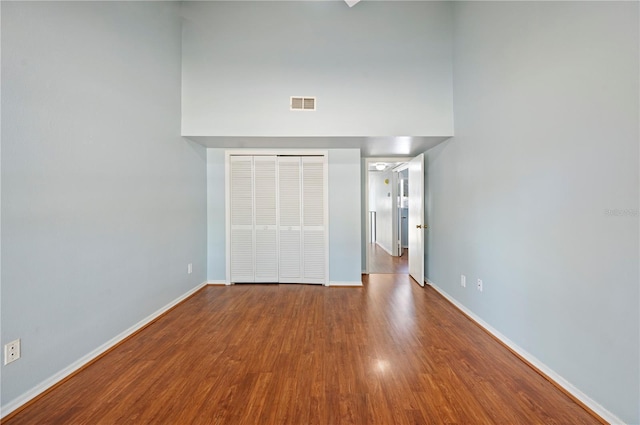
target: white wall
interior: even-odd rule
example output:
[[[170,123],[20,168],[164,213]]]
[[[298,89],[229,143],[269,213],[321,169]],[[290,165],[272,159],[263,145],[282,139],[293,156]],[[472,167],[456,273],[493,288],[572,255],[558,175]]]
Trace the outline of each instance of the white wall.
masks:
[[[392,194],[392,171],[370,171],[369,174],[375,182],[375,189],[370,193],[375,200],[376,210],[376,243],[382,247],[390,253],[393,252],[392,234],[393,230],[393,224],[392,209],[394,205]],[[385,183],[385,179],[388,179],[389,183]]]
[[[360,196],[360,151],[355,149],[329,149],[328,153],[329,227],[329,282],[342,282],[359,283],[361,279],[361,232],[360,213],[361,209]],[[226,278],[225,193],[225,149],[207,149],[207,186],[208,208],[207,214],[208,230],[208,281],[224,282]]]
[[[226,281],[226,217],[225,194],[225,149],[206,149],[207,159],[207,277],[210,282],[222,283]]]
[[[329,276],[331,282],[361,283],[361,260],[360,252],[362,236],[361,231],[361,189],[360,151],[355,149],[332,149],[328,151],[329,185]]]
[[[466,2],[455,4],[454,63],[456,137],[427,152],[428,278],[489,324],[619,418],[628,423],[640,423],[639,401],[639,184],[639,81],[638,2]],[[480,294],[472,284],[462,289],[459,274],[466,274],[468,283],[482,277],[485,291]]]
[[[2,121],[1,206],[2,230],[1,345],[21,337],[22,358],[2,368],[2,413],[10,402],[204,281],[206,262],[206,174],[205,149],[180,138],[180,60],[181,54],[179,5],[168,2],[2,2]],[[187,275],[187,263],[193,263],[193,274]]]
[[[182,124],[182,134],[189,136],[446,136],[452,135],[451,6],[450,2],[363,2],[351,10],[341,1],[281,2],[272,1],[202,2],[184,2]],[[317,112],[293,112],[289,110],[289,96],[317,96]]]
[[[375,172],[367,172],[367,176],[369,184],[369,195],[368,200],[369,204],[368,211],[377,211],[376,201],[377,202],[376,196],[373,195],[377,192],[378,186],[378,180]],[[366,186],[364,184],[361,190],[366,190]]]

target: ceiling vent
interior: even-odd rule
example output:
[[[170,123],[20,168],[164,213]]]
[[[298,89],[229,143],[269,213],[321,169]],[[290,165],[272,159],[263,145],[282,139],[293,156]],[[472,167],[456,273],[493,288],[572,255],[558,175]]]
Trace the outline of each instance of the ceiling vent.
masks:
[[[316,97],[290,97],[290,110],[311,111],[316,111]]]

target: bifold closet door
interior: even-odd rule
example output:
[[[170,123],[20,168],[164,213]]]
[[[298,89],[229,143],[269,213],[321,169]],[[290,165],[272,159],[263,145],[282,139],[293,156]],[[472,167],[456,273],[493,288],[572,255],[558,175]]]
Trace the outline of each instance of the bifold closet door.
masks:
[[[322,284],[326,282],[325,225],[325,178],[324,157],[278,157],[279,248],[279,272],[280,282],[287,283],[313,283]]]
[[[255,246],[254,237],[254,208],[253,185],[254,181],[253,172],[253,158],[246,156],[231,156],[229,164],[230,168],[230,189],[231,247],[230,276],[232,282],[253,282],[255,278],[254,257]]]
[[[279,277],[281,283],[302,283],[302,266],[301,197],[301,162],[299,157],[278,157],[278,195],[279,213]]]
[[[277,158],[273,156],[230,156],[231,197],[231,282],[278,282],[277,198]]]
[[[252,282],[312,283],[322,284],[326,282],[326,224],[325,157],[273,156],[231,156],[230,158],[230,249],[230,278],[233,283]]]
[[[303,283],[317,283],[321,284],[326,282],[326,236],[325,210],[327,201],[325,197],[325,170],[324,157],[301,157],[302,175],[302,229]]]
[[[254,215],[255,225],[255,282],[279,282],[278,265],[277,204],[277,156],[254,156],[254,189],[255,211]]]

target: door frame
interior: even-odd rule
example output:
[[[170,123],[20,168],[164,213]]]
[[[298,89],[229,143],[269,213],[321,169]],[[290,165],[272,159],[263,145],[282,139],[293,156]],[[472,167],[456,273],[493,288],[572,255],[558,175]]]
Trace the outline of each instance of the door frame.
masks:
[[[324,195],[325,201],[324,210],[325,232],[325,282],[321,285],[329,286],[329,225],[329,192],[328,185],[329,181],[328,168],[328,150],[308,149],[249,149],[226,149],[225,152],[225,245],[225,285],[229,285],[233,284],[231,281],[231,216],[230,187],[230,157],[234,155],[249,156],[276,156],[280,155],[297,156],[322,156],[324,168]]]
[[[369,166],[371,163],[384,162],[400,162],[407,163],[415,157],[363,157],[364,163],[364,204],[363,208],[365,225],[364,234],[365,260],[363,274],[370,274],[369,265],[370,264],[369,257],[369,244],[371,243],[371,239],[369,230],[371,225],[370,221],[369,206],[369,194],[370,190],[369,181]],[[395,172],[398,168],[398,171],[402,170],[404,164],[391,169]],[[392,190],[397,192],[397,188]]]

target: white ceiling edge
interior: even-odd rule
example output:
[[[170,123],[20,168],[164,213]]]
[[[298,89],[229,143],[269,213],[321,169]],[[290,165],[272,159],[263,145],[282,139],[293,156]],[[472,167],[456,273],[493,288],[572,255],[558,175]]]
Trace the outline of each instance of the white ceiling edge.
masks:
[[[360,149],[362,157],[374,157],[415,156],[428,150],[450,138],[452,136],[403,136],[363,137],[264,137],[251,136],[247,137],[233,136],[182,136],[192,141],[208,148],[241,149]]]

